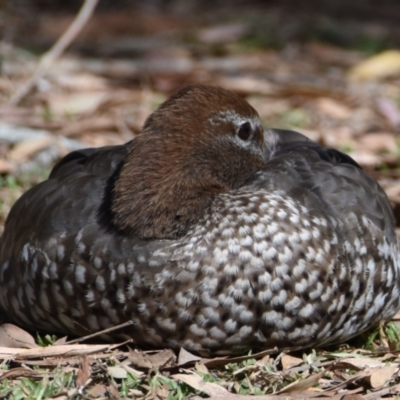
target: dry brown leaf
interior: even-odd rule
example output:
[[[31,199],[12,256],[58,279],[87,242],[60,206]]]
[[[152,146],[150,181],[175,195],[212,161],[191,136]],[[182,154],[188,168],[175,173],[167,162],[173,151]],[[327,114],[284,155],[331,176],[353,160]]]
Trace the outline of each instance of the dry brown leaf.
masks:
[[[256,361],[256,365],[263,367],[263,366],[268,365],[269,365],[274,362],[270,355],[266,355],[260,359]]]
[[[105,385],[99,383],[89,389],[89,395],[93,397],[93,398],[97,398],[105,396],[107,392],[107,389]]]
[[[215,383],[206,382],[197,374],[193,373],[188,375],[182,374],[177,374],[170,376],[175,380],[179,380],[194,388],[195,389],[203,392],[210,396],[223,397],[227,399],[232,396],[230,392],[221,386]]]
[[[153,392],[155,396],[154,399],[157,400],[167,400],[169,396],[169,391],[167,386],[163,385],[164,386],[156,386],[152,389],[154,390]],[[148,393],[147,396],[145,397],[148,397]]]
[[[38,152],[46,148],[55,142],[55,138],[50,136],[44,136],[42,137],[36,138],[28,140],[25,140],[15,145],[13,149],[9,153],[9,159],[12,161],[21,162],[25,161]]]
[[[145,353],[141,351],[134,351],[130,349],[129,354],[129,359],[134,366],[141,368],[156,369],[160,369],[170,367],[174,365],[176,357],[174,352],[170,349],[166,349],[152,354]]]
[[[398,370],[398,366],[384,366],[384,367],[373,369],[369,378],[370,384],[373,389],[376,389],[381,387],[382,386],[390,380],[394,378],[394,375],[397,375]]]
[[[111,382],[107,388],[110,400],[120,400],[121,398],[119,394],[118,390],[115,385]]]
[[[301,358],[295,357],[285,354],[284,354],[281,359],[282,366],[284,371],[295,366],[299,365],[303,363],[303,361]]]
[[[9,323],[5,323],[0,326],[0,347],[11,348],[16,348],[18,349],[23,348],[28,349],[39,348],[40,346],[35,343],[35,339],[29,333],[22,329],[14,325]]]
[[[129,398],[136,399],[138,397],[143,398],[143,394],[140,390],[136,389],[129,389],[129,394],[131,397]]]
[[[178,357],[178,366],[182,366],[182,365],[201,360],[201,357],[195,355],[189,352],[183,348],[180,348],[180,349]]]
[[[56,346],[59,345],[63,345],[67,342],[67,338],[69,337],[65,336],[63,337],[62,337],[57,340],[52,344]]]
[[[91,371],[89,363],[89,359],[87,355],[86,355],[82,357],[81,365],[78,371],[76,378],[76,385],[79,387],[83,386],[91,376]]]

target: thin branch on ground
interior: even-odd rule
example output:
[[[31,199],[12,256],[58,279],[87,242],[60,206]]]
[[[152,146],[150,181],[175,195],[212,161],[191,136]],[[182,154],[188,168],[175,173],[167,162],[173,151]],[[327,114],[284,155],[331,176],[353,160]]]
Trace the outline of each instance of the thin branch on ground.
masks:
[[[66,342],[64,343],[66,344],[70,344],[79,343],[86,340],[91,339],[98,336],[126,327],[131,325],[134,323],[131,321],[127,321],[127,322],[117,325],[89,335],[85,336]]]
[[[16,90],[10,100],[10,105],[18,105],[32,90],[38,81],[53,63],[60,56],[79,34],[93,13],[98,1],[99,0],[85,0],[81,8],[72,23],[68,28],[52,47],[41,58],[32,76]]]

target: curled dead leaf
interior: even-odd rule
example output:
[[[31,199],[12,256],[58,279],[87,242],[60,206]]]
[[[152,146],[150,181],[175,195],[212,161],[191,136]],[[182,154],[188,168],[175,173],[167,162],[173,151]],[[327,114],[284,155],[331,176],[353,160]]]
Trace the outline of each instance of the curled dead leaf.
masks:
[[[284,354],[281,359],[281,361],[283,369],[284,370],[288,369],[301,364],[303,363],[303,360],[301,358],[295,357],[285,354]]]
[[[181,348],[179,352],[178,359],[178,365],[181,366],[188,363],[193,362],[199,361],[202,358],[189,352],[183,348]]]
[[[377,368],[372,370],[369,378],[370,384],[373,389],[379,388],[386,384],[388,381],[397,377],[398,371],[399,370],[398,366],[385,366],[383,367]]]
[[[2,347],[18,349],[22,348],[27,349],[39,348],[40,346],[35,343],[35,339],[29,333],[22,329],[14,325],[9,323],[5,323],[0,326],[0,346]]]
[[[105,396],[107,392],[107,387],[103,384],[98,383],[89,390],[89,394],[94,398],[97,398]]]
[[[79,387],[83,386],[90,377],[91,375],[91,371],[89,363],[88,355],[84,355],[82,358],[81,365],[78,371],[76,378],[76,385]]]

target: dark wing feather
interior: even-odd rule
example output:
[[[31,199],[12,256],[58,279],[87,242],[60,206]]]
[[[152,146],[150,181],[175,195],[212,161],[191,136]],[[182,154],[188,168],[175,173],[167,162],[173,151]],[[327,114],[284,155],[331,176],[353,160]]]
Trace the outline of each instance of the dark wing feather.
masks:
[[[252,187],[263,188],[270,190],[282,190],[297,199],[309,208],[321,211],[340,220],[354,212],[358,215],[363,215],[373,221],[376,226],[384,232],[388,239],[392,242],[396,241],[394,216],[386,195],[377,182],[361,169],[359,165],[349,156],[339,151],[326,148],[312,141],[301,134],[293,131],[279,130],[269,130],[277,135],[278,140],[275,149],[268,157],[266,167],[251,180]]]
[[[8,234],[3,236],[0,241],[1,259],[11,258],[21,253],[23,245],[36,240],[44,243],[62,232],[69,232],[72,236],[85,225],[94,224],[101,227],[97,220],[99,212],[105,200],[109,198],[107,184],[127,154],[127,145],[105,147],[96,149],[85,149],[73,152],[64,157],[53,169],[50,174],[49,179],[32,188],[21,197],[15,204],[8,215],[5,225]]]

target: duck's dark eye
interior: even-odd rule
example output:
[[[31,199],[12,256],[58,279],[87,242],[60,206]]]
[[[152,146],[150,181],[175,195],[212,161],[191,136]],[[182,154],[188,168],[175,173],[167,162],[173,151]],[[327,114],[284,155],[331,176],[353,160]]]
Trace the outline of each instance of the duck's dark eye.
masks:
[[[245,141],[248,140],[252,132],[252,128],[250,123],[248,122],[244,122],[240,127],[238,133],[239,138]]]

